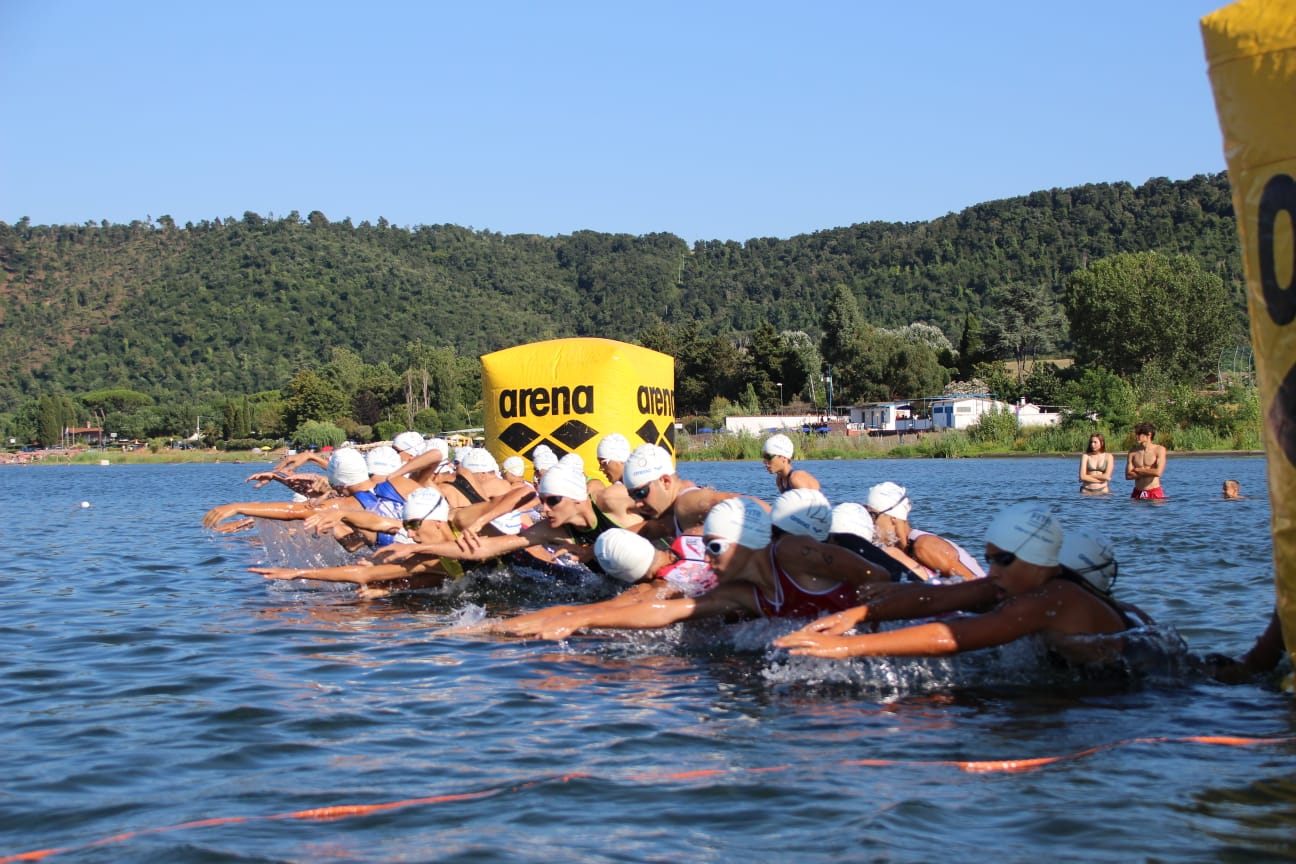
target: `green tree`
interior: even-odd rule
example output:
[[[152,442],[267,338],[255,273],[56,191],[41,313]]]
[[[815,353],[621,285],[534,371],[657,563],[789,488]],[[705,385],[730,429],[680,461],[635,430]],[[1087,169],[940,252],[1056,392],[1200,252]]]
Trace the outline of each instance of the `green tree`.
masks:
[[[294,444],[300,447],[339,447],[346,439],[346,434],[343,429],[332,423],[307,420],[295,429],[291,437]]]
[[[284,422],[288,428],[295,430],[308,421],[331,421],[339,417],[345,409],[345,396],[339,388],[312,370],[302,370],[297,373],[288,385],[284,407]]]
[[[1072,273],[1066,282],[1065,302],[1078,364],[1086,366],[1101,366],[1128,376],[1155,364],[1177,379],[1193,379],[1213,366],[1222,348],[1234,341],[1234,322],[1229,295],[1220,276],[1204,271],[1196,259],[1185,255],[1167,256],[1158,252],[1124,253],[1094,262],[1089,268]]]
[[[1064,338],[1065,316],[1052,290],[1046,285],[1014,282],[991,290],[986,299],[985,343],[988,351],[996,357],[1015,360],[1018,380],[1023,379],[1026,362],[1047,353],[1055,351]]]

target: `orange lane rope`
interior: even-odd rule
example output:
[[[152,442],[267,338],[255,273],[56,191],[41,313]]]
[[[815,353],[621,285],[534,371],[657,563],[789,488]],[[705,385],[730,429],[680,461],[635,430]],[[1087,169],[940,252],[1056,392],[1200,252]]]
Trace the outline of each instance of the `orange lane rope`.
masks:
[[[39,861],[58,854],[123,842],[138,837],[182,830],[262,821],[295,820],[331,821],[404,808],[483,799],[509,792],[515,792],[549,783],[592,778],[591,774],[574,772],[554,777],[475,792],[437,795],[370,804],[326,806],[264,816],[217,817],[127,832],[72,846],[36,850],[0,857],[0,864]],[[1218,746],[1245,747],[1296,743],[1296,736],[1265,738],[1229,736],[1187,736],[1174,737],[1135,738],[1096,746],[1063,755],[1013,760],[977,760],[973,761],[881,759],[842,760],[839,764],[848,767],[951,767],[971,773],[1022,772],[1065,761],[1072,761],[1107,750],[1131,745],[1191,743]],[[686,781],[712,777],[775,772],[793,769],[793,764],[763,767],[707,769],[674,772],[642,773],[624,778],[634,782]]]

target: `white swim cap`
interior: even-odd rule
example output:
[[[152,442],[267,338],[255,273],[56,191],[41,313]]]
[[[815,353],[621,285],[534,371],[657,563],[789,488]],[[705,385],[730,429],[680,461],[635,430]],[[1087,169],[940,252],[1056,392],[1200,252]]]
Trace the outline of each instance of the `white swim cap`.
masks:
[[[622,435],[618,433],[612,433],[601,439],[597,448],[597,458],[608,461],[624,462],[629,458],[631,450],[628,440]]]
[[[558,461],[559,465],[570,468],[583,477],[585,474],[585,468],[583,459],[578,453],[570,452],[561,457]]]
[[[818,490],[796,488],[783,493],[774,502],[770,515],[772,525],[790,534],[805,536],[821,541],[826,539],[830,531],[833,517],[831,505],[826,497]]]
[[[459,446],[454,448],[454,458],[456,462],[462,463],[463,459],[473,448],[469,446]]]
[[[413,457],[418,456],[425,452],[427,446],[421,433],[413,431],[406,431],[395,436],[392,442],[392,446],[396,451],[408,453]]]
[[[447,521],[449,516],[449,505],[445,498],[435,489],[428,487],[420,487],[410,492],[406,499],[404,509],[404,519],[421,519],[435,521]]]
[[[830,534],[848,534],[860,537],[870,542],[875,539],[875,529],[873,521],[866,507],[854,502],[846,502],[833,507]]]
[[[386,476],[398,470],[402,464],[399,455],[393,447],[386,445],[380,445],[367,451],[365,455],[366,466],[370,475],[377,475]]]
[[[330,458],[328,466],[328,477],[331,485],[345,487],[362,483],[369,481],[369,472],[366,465],[365,457],[358,451],[353,448],[343,448],[335,451]]]
[[[442,454],[443,458],[450,454],[450,449],[448,443],[442,438],[430,438],[425,443],[424,452],[431,451],[436,451]]]
[[[483,448],[471,448],[458,459],[459,463],[463,469],[472,473],[494,473],[498,468],[498,464],[491,454]]]
[[[632,531],[620,528],[611,528],[598,536],[594,544],[594,553],[600,565],[606,574],[623,582],[632,583],[646,576],[654,560],[655,554],[652,542]]]
[[[1058,565],[1060,548],[1063,538],[1063,530],[1060,523],[1044,504],[1037,502],[1022,502],[1002,510],[990,523],[985,536],[985,542],[1007,552],[1013,553],[1023,560],[1042,567],[1050,567]]]
[[[502,464],[503,473],[518,477],[524,476],[525,472],[525,464],[522,458],[515,455],[506,458]]]
[[[554,453],[548,448],[542,445],[533,451],[532,459],[534,468],[537,472],[545,472],[552,468],[558,464],[558,459]]]
[[[764,442],[763,446],[762,453],[774,456],[781,456],[792,459],[794,451],[793,443],[787,435],[779,433],[771,436]]]
[[[1087,581],[1093,587],[1103,593],[1109,593],[1116,579],[1118,570],[1113,545],[1108,537],[1092,529],[1082,528],[1066,532],[1058,556],[1058,563]]]
[[[541,479],[539,491],[542,496],[555,495],[579,501],[588,500],[588,486],[583,474],[578,473],[568,465],[559,464],[546,471]]]
[[[759,549],[769,545],[771,523],[769,514],[754,500],[743,497],[733,497],[719,502],[709,512],[703,524],[704,535],[710,535],[732,541],[747,549]]]
[[[907,495],[906,489],[893,482],[888,481],[874,486],[870,488],[867,500],[868,509],[878,514],[885,514],[901,520],[907,520],[911,507],[911,503]]]
[[[673,461],[666,450],[655,444],[644,444],[634,450],[626,461],[623,476],[625,487],[630,490],[642,487],[661,477],[674,473]]]

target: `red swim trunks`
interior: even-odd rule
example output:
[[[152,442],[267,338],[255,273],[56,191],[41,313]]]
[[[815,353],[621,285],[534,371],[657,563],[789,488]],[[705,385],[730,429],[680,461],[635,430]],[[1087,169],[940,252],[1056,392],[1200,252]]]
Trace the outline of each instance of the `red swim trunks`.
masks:
[[[1142,490],[1134,490],[1131,496],[1132,499],[1147,500],[1156,500],[1165,499],[1164,489],[1161,486]]]

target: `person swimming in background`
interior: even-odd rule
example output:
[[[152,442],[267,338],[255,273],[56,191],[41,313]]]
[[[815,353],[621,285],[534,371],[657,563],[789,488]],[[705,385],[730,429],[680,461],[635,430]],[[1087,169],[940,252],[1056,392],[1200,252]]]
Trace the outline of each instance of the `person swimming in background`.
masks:
[[[820,490],[820,483],[811,473],[803,469],[794,469],[791,461],[794,454],[794,445],[787,435],[779,433],[771,436],[765,440],[762,449],[762,456],[767,472],[774,475],[778,492],[783,493],[795,488]]]
[[[992,520],[985,535],[985,556],[991,567],[987,579],[949,585],[904,585],[891,588],[875,604],[819,620],[774,642],[796,654],[842,659],[859,656],[940,656],[1001,645],[1038,633],[1054,648],[1065,652],[1074,637],[1115,634],[1137,626],[1123,610],[1092,590],[1084,574],[1068,576],[1059,563],[1064,531],[1058,520],[1041,504],[1028,502],[1007,507]],[[893,620],[978,609],[981,613],[916,624],[883,632],[849,635],[845,632],[863,621]],[[1100,565],[1091,575],[1101,581],[1104,571]]]
[[[1106,451],[1104,436],[1098,432],[1090,435],[1088,447],[1081,457],[1079,471],[1080,493],[1087,495],[1110,494],[1109,482],[1114,469],[1114,456]]]
[[[1240,500],[1246,498],[1241,494],[1239,481],[1235,479],[1226,479],[1222,485],[1222,497],[1227,500]]]

